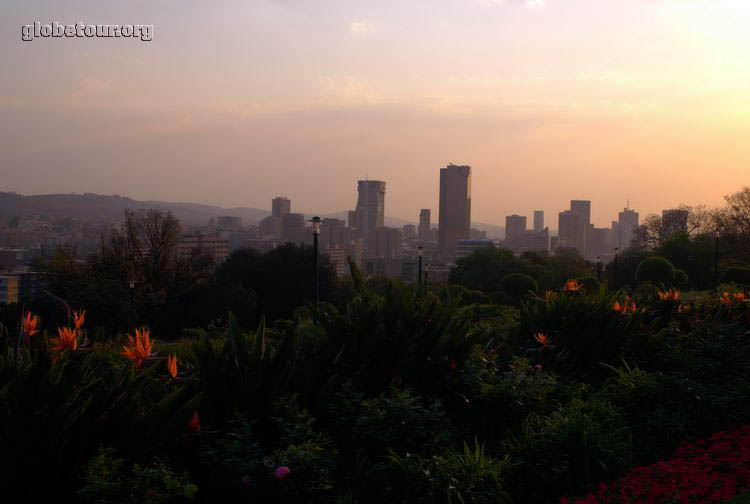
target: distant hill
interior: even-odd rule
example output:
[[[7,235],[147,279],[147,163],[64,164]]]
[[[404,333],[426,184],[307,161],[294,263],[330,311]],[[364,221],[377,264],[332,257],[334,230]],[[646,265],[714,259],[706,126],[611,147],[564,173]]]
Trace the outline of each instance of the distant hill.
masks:
[[[241,217],[246,225],[256,224],[264,218],[270,215],[270,211],[248,207],[227,208],[216,206],[182,202],[142,201],[118,195],[101,195],[90,193],[74,194],[23,195],[7,192],[0,192],[0,216],[30,216],[34,215],[75,217],[80,219],[107,222],[123,219],[124,210],[156,209],[164,211],[171,211],[173,215],[186,225],[207,225],[210,218],[228,215]],[[487,231],[489,237],[498,238],[504,236],[504,229],[496,225],[473,222],[472,227]],[[392,217],[385,217],[385,225],[391,227],[401,227],[407,224],[416,224],[416,222]],[[347,210],[330,214],[321,214],[320,217],[338,218],[347,221]],[[313,217],[315,213],[304,213],[307,219]]]
[[[266,216],[271,215],[269,211],[252,208],[229,208],[191,203],[152,201],[140,201],[118,195],[76,194],[22,195],[14,193],[0,192],[0,215],[7,216],[19,215],[24,216],[36,215],[76,217],[82,219],[98,221],[122,220],[125,210],[155,209],[169,211],[182,222],[188,225],[206,225],[211,217],[226,215],[240,216],[248,224],[256,223]]]

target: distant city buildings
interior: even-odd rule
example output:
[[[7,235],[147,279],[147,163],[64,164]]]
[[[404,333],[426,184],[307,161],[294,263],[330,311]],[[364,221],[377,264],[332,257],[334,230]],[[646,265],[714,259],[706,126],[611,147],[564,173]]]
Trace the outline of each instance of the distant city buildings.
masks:
[[[576,230],[575,244],[574,247],[578,250],[582,257],[586,257],[589,255],[589,251],[587,247],[587,239],[591,226],[591,202],[587,200],[571,200],[570,207],[570,211],[574,214],[578,216],[579,221]]]
[[[622,250],[627,249],[630,245],[635,236],[635,233],[639,225],[639,213],[627,208],[625,208],[621,213],[619,211],[617,225],[612,227],[615,235],[615,246]]]
[[[545,226],[544,225],[544,210],[535,210],[533,213],[533,231],[538,233],[543,231]]]
[[[229,256],[229,239],[210,234],[204,234],[200,232],[186,234],[180,235],[177,242],[177,251],[180,257],[185,258],[189,257],[196,251],[210,255],[218,265]]]
[[[474,240],[470,239],[459,239],[456,244],[456,250],[455,259],[458,260],[468,256],[475,252],[476,250],[487,247],[495,247],[496,245],[495,241],[486,239],[478,239]]]
[[[358,183],[358,198],[354,218],[355,224],[358,231],[364,236],[378,228],[384,226],[385,190],[386,183],[382,181],[370,180],[360,180]]]
[[[439,218],[439,253],[449,260],[456,256],[456,245],[458,240],[468,239],[470,235],[471,205],[471,168],[467,166],[459,166],[450,164],[445,168],[440,169]]]
[[[223,230],[242,230],[242,218],[233,216],[220,216],[216,218],[216,228]]]
[[[305,243],[305,228],[306,226],[304,214],[294,213],[289,213],[281,216],[282,230],[282,241],[299,245]]]
[[[287,214],[291,213],[291,202],[288,198],[284,197],[275,197],[272,201],[272,217],[280,218]]]
[[[505,227],[505,240],[511,242],[521,237],[526,232],[527,220],[526,216],[514,215],[506,216]]]
[[[686,209],[669,209],[667,210],[663,210],[661,224],[663,237],[667,237],[677,232],[687,232],[688,228],[688,218],[689,214]]]
[[[419,216],[418,239],[421,241],[431,241],[431,209],[421,209]]]

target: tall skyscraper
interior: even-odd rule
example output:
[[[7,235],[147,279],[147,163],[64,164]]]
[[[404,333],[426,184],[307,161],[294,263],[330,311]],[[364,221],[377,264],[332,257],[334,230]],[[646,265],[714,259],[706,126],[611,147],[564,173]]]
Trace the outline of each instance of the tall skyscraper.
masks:
[[[662,236],[667,237],[676,232],[687,232],[688,226],[688,211],[684,209],[671,209],[662,211]]]
[[[535,210],[533,214],[533,229],[536,233],[543,231],[544,227],[544,210]]]
[[[580,224],[578,227],[574,245],[578,250],[582,257],[587,257],[588,253],[587,240],[587,236],[591,227],[591,202],[587,200],[571,200],[570,209],[571,212],[580,216]]]
[[[303,244],[305,241],[305,220],[303,214],[294,213],[290,213],[282,216],[282,240],[296,244]]]
[[[579,215],[572,212],[572,211],[567,210],[559,213],[558,233],[559,237],[558,242],[558,246],[563,247],[577,248],[577,240],[579,236],[579,228],[581,225],[581,220]]]
[[[290,213],[291,209],[291,203],[289,199],[284,197],[277,197],[272,200],[272,217],[282,217]]]
[[[418,239],[421,241],[429,241],[430,239],[431,213],[431,209],[421,209],[419,218]]]
[[[506,241],[512,241],[517,239],[523,235],[526,231],[527,225],[527,220],[526,216],[515,215],[506,216],[505,233],[505,237]]]
[[[356,226],[359,232],[364,235],[378,228],[384,226],[384,212],[385,182],[381,181],[365,180],[360,180],[358,183],[358,199],[356,209]]]
[[[617,227],[612,229],[616,233],[615,238],[616,246],[623,250],[629,247],[634,236],[635,231],[639,225],[639,213],[627,208],[626,208],[617,216],[619,217]]]
[[[455,258],[456,242],[461,239],[468,239],[470,235],[471,203],[471,166],[459,166],[450,164],[445,168],[441,168],[440,173],[439,231],[439,248],[440,254],[447,258]]]

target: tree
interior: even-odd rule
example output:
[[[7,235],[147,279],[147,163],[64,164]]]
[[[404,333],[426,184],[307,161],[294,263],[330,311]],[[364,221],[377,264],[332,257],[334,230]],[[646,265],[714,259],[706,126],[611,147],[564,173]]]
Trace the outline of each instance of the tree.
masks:
[[[670,285],[674,284],[675,274],[675,270],[672,264],[667,260],[662,257],[656,256],[645,258],[639,265],[636,272],[637,281],[642,282],[650,282],[655,285],[659,284]]]
[[[713,281],[714,246],[712,238],[704,234],[691,236],[683,232],[674,233],[663,241],[653,252],[657,255],[663,257],[672,263],[675,268],[683,270],[697,288],[708,288]]]
[[[730,258],[750,264],[750,187],[745,187],[741,191],[725,197],[728,205],[716,215],[716,235],[720,237],[721,254],[723,259]]]
[[[314,301],[314,252],[312,247],[301,246],[289,243],[263,254],[251,249],[243,249],[233,252],[225,262],[217,269],[209,291],[212,298],[212,303],[218,311],[225,304],[223,317],[226,315],[226,306],[234,306],[233,311],[242,325],[254,326],[262,314],[270,323],[277,319],[290,317],[294,309],[303,304]],[[321,255],[319,263],[319,291],[321,301],[330,299],[336,286],[336,273],[327,255]],[[237,303],[243,308],[237,310]]]
[[[750,268],[744,267],[732,267],[725,270],[722,275],[721,281],[725,283],[735,283],[743,285],[750,285]]]
[[[652,249],[656,249],[673,234],[675,234],[674,228],[679,227],[680,223],[666,222],[661,215],[651,214],[644,219],[642,223],[635,231],[633,240],[636,247]],[[687,218],[684,229],[676,232],[686,233],[689,237],[715,232],[718,210],[702,206],[693,207],[682,204],[678,209],[687,213]]]
[[[527,275],[519,273],[513,273],[508,275],[507,275],[501,280],[500,285],[501,290],[515,298],[517,300],[529,294],[537,291],[537,284],[534,279]]]
[[[469,256],[459,259],[456,266],[450,273],[450,283],[460,285],[472,290],[480,290],[486,293],[496,292],[499,287],[501,281],[508,273],[525,273],[525,262],[514,256],[510,250],[493,247],[484,247],[475,251]]]

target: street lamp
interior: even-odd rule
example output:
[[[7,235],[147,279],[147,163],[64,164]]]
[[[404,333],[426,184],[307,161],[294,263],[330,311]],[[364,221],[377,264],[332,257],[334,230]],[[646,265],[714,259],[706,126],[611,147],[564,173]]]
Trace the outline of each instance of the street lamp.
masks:
[[[601,258],[602,257],[598,256],[596,258],[596,271],[597,279],[600,283],[601,281],[602,265]]]
[[[718,230],[715,235],[714,266],[714,275],[715,283],[718,284],[719,282],[719,273],[720,251],[720,240]]]
[[[615,247],[614,252],[615,250],[614,263],[614,288],[617,289],[617,285],[618,263],[618,255],[619,247]]]
[[[316,317],[317,315],[318,304],[319,298],[319,286],[318,263],[318,244],[321,224],[321,220],[317,215],[310,220],[312,224],[312,229],[314,248],[314,258],[315,280],[315,305]]]
[[[418,286],[421,286],[422,280],[422,275],[423,253],[423,246],[419,246],[418,249]]]

